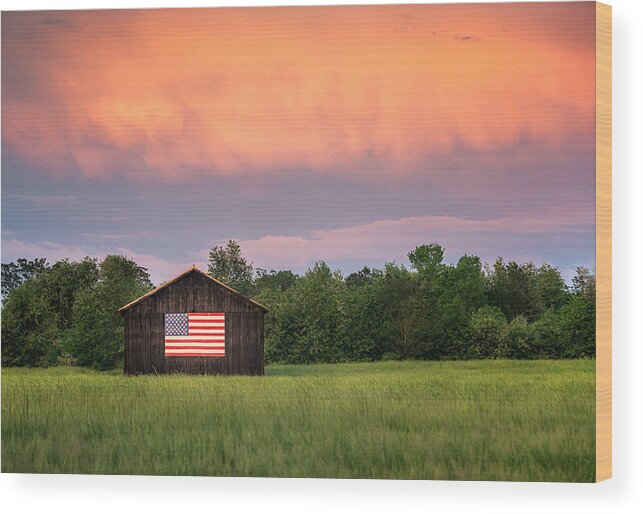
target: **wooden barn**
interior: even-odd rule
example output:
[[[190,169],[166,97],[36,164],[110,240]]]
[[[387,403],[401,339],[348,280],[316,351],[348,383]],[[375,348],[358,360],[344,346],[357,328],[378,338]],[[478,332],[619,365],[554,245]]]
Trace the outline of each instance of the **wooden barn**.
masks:
[[[218,374],[264,375],[264,318],[267,308],[238,292],[193,266],[171,280],[119,309],[124,319],[124,368],[126,374],[157,373]]]

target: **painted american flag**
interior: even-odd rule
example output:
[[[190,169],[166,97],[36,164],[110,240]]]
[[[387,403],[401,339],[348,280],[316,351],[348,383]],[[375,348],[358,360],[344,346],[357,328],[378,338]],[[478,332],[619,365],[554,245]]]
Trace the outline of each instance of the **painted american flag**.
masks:
[[[225,313],[173,313],[165,315],[165,357],[225,357]]]

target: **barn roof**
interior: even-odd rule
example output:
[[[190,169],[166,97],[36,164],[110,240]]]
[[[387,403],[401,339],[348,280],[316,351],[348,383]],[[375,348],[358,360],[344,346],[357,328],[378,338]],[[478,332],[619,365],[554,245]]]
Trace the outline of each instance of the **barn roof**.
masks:
[[[191,273],[196,273],[237,295],[243,299],[267,312],[268,308],[235,290],[224,283],[212,277],[195,266],[193,265],[180,274],[156,288],[118,309],[118,312],[124,312],[128,310],[132,307],[142,302],[148,298],[154,295],[163,289],[178,281]]]

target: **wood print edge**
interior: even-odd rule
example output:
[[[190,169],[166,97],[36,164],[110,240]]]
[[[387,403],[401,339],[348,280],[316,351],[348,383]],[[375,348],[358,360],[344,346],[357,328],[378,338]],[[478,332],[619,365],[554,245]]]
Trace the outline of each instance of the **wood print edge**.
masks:
[[[612,247],[611,243],[612,223],[611,215],[612,207],[612,124],[611,117],[612,87],[611,62],[612,50],[612,6],[596,2],[596,9],[596,478],[597,482],[611,478],[612,474],[612,298]]]

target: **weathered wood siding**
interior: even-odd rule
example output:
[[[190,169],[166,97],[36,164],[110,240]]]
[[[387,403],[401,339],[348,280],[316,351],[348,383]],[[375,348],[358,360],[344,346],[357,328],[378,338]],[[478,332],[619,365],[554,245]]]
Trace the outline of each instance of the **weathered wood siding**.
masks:
[[[244,298],[196,273],[191,273],[124,312],[125,332],[125,372],[129,374],[144,373],[167,373],[178,372],[192,374],[233,374],[262,375],[264,371],[264,311]],[[225,346],[225,357],[164,357],[164,313],[224,312],[226,317]]]

